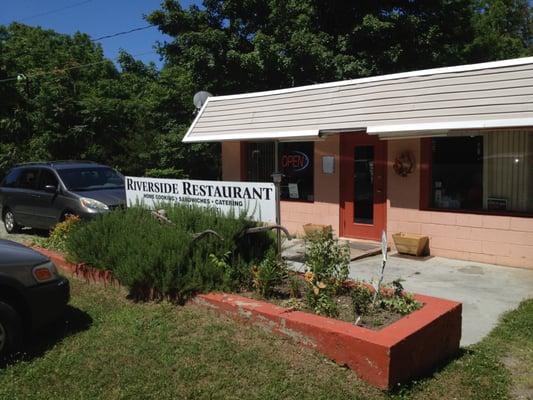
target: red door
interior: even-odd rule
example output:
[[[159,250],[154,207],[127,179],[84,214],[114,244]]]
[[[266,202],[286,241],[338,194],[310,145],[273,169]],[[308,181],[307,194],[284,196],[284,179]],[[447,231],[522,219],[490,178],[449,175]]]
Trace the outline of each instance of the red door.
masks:
[[[376,137],[370,136],[365,133],[347,133],[341,134],[340,143],[340,235],[344,237],[374,240],[380,240],[382,231],[386,225],[386,172],[387,146],[385,141],[381,141]]]

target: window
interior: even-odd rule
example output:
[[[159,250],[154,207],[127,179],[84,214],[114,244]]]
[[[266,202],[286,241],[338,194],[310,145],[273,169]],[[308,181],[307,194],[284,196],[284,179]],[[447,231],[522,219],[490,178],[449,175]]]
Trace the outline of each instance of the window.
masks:
[[[58,169],[58,173],[68,190],[77,191],[84,191],[104,189],[120,189],[124,187],[124,178],[116,171],[111,168],[105,167],[92,167],[90,168]]]
[[[12,169],[7,175],[4,179],[2,183],[2,187],[11,188],[13,188],[17,186],[17,182],[19,178],[21,170],[19,169]]]
[[[57,188],[58,184],[57,178],[56,177],[52,171],[44,169],[42,169],[40,174],[39,181],[37,188],[39,190],[45,190],[46,185],[47,186],[53,186]]]
[[[431,208],[473,211],[506,212],[525,214],[533,214],[533,132],[519,131],[499,131],[470,136],[445,137],[431,139],[430,195],[429,204]]]
[[[24,189],[35,189],[37,180],[38,170],[36,169],[24,169],[20,174],[17,187]]]
[[[314,142],[290,142],[288,143],[280,143],[278,147],[278,158],[280,171],[284,176],[281,185],[281,191],[280,195],[281,199],[286,200],[314,201]],[[248,143],[246,152],[247,180],[251,181],[272,182],[272,173],[275,169],[274,144],[262,142],[260,143]]]

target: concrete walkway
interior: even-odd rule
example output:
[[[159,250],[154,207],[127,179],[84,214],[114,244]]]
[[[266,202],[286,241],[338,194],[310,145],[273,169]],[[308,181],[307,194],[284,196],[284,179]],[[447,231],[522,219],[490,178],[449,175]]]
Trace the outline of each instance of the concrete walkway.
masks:
[[[516,308],[523,299],[533,298],[533,270],[529,270],[435,257],[429,257],[423,260],[395,255],[389,255],[385,271],[385,282],[389,282],[399,278],[404,279],[403,285],[407,291],[463,302],[463,328],[461,345],[465,346],[478,342],[490,332],[504,312]],[[350,262],[350,278],[365,281],[377,280],[381,266],[381,255]],[[304,266],[300,261],[288,261],[295,270],[303,270]],[[288,256],[294,255],[296,249],[292,248],[285,251]]]

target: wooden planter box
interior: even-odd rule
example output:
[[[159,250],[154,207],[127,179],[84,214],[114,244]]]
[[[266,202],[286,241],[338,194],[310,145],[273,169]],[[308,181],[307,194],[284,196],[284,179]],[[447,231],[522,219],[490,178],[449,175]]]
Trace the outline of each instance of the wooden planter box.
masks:
[[[330,230],[332,230],[332,226],[330,225],[325,225],[309,223],[304,225],[303,224],[303,229],[306,235],[310,235],[316,233],[325,233]]]
[[[430,239],[426,236],[416,234],[404,233],[396,233],[392,235],[397,251],[401,254],[407,254],[417,256],[427,255],[425,254],[429,252],[428,244]]]

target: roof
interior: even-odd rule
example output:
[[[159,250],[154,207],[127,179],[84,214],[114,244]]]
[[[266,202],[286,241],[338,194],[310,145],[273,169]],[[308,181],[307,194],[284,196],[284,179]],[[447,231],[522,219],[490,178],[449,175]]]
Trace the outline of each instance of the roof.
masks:
[[[366,130],[370,134],[393,135],[399,132],[427,132],[454,129],[473,129],[520,126],[533,126],[533,57],[417,71],[305,86],[285,89],[208,98],[184,138],[183,142],[205,142],[210,141],[315,138],[321,133]]]

